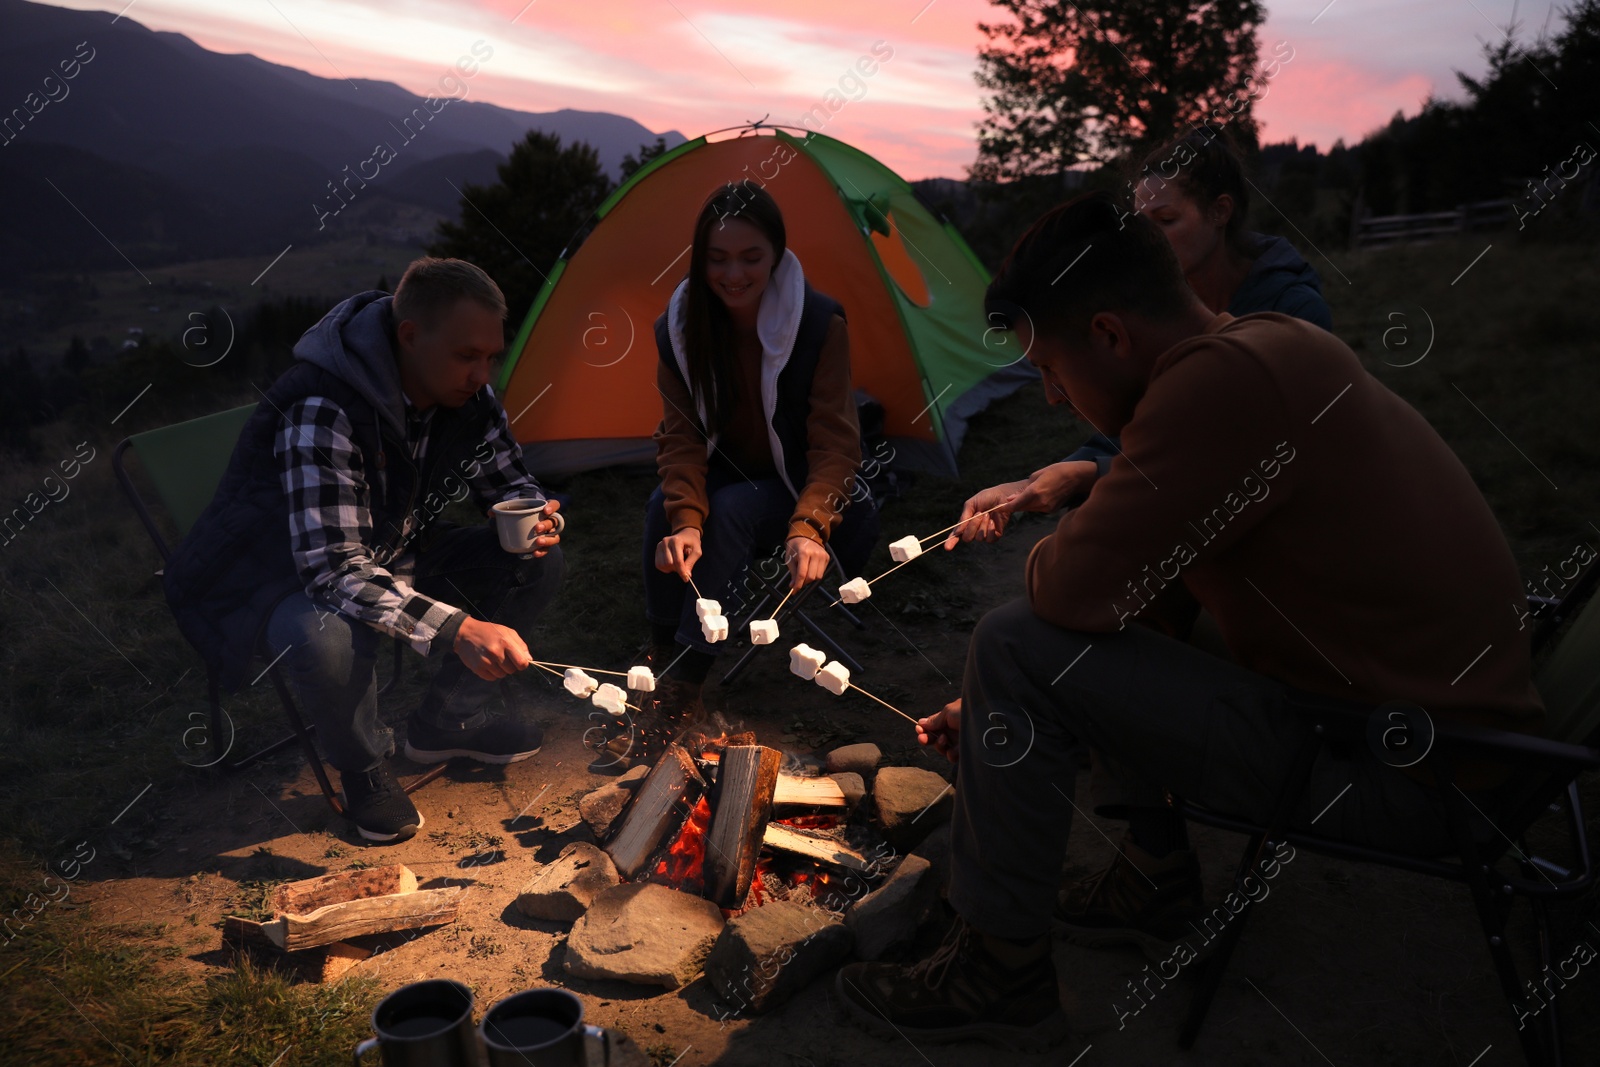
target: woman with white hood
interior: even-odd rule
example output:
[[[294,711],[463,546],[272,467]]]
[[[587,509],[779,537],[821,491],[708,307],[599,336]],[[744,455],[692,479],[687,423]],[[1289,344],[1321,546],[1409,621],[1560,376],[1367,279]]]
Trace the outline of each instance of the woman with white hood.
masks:
[[[794,591],[823,577],[830,562],[826,546],[832,543],[847,568],[863,564],[877,537],[876,506],[857,472],[861,462],[860,433],[851,380],[849,342],[843,308],[836,300],[812,288],[788,242],[778,203],[760,185],[748,179],[721,187],[707,199],[694,225],[689,268],[655,325],[663,419],[655,436],[660,483],[647,504],[643,559],[646,609],[652,632],[651,666],[661,675],[653,715],[632,742],[629,760],[652,759],[667,738],[704,717],[699,693],[716,651],[705,637],[696,608],[697,596],[720,601],[725,615],[732,615],[749,595],[739,577],[748,563],[779,548]]]

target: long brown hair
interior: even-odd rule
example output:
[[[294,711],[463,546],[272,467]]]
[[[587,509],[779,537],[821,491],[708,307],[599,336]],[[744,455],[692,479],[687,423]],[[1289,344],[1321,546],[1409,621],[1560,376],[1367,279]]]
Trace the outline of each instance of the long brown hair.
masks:
[[[721,298],[712,291],[707,280],[706,259],[711,228],[727,218],[740,218],[757,227],[770,242],[774,251],[773,272],[782,260],[786,246],[786,232],[782,214],[774,198],[761,186],[749,178],[720,187],[706,201],[695,224],[690,260],[683,331],[691,395],[704,401],[708,434],[715,434],[727,424],[739,399],[735,394],[733,361],[736,347],[731,318]]]

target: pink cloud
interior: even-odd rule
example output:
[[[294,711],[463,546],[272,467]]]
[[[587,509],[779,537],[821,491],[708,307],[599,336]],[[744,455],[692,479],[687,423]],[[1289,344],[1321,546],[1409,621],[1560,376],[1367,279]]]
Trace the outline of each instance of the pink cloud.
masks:
[[[1297,138],[1301,144],[1314,143],[1325,151],[1339,138],[1352,145],[1368,133],[1387,124],[1397,110],[1414,115],[1433,87],[1433,80],[1421,73],[1387,74],[1344,61],[1312,58],[1301,53],[1270,82],[1268,95],[1257,102],[1255,113],[1262,126],[1263,143]]]
[[[386,79],[425,93],[466,45],[481,37],[493,42],[497,56],[472,84],[472,98],[526,111],[601,110],[630,116],[652,130],[677,130],[690,137],[768,115],[773,122],[795,123],[875,41],[886,41],[896,53],[868,83],[866,94],[834,114],[824,131],[875,155],[906,177],[962,176],[975,155],[976,127],[983,116],[974,72],[982,21],[1003,22],[1007,16],[986,0],[765,0],[675,0],[674,4],[576,4],[547,0],[415,0],[394,10],[376,0],[339,0],[321,9],[292,5],[292,15],[321,53],[270,10],[216,5],[200,0],[145,0],[128,15],[154,29],[181,31],[214,51],[250,53],[322,76]],[[1297,139],[1327,147],[1339,136],[1352,143],[1400,109],[1413,114],[1437,78],[1417,70],[1438,65],[1371,37],[1371,20],[1328,17],[1311,33],[1292,25],[1300,53],[1275,79],[1256,111],[1268,140]],[[379,19],[417,24],[398,42],[376,33],[355,35],[332,12],[366,9]],[[100,7],[96,0],[61,0],[69,6]],[[1276,33],[1263,32],[1263,53]]]

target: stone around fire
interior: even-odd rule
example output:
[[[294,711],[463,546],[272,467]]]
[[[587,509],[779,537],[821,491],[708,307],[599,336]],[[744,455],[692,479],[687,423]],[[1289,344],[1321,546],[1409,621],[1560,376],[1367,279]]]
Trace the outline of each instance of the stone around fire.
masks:
[[[579,977],[611,979],[675,989],[695,979],[725,923],[721,910],[711,901],[649,882],[618,885],[597,895],[588,911],[576,921],[568,938],[564,964],[566,971]]]
[[[872,786],[879,826],[889,843],[902,852],[910,851],[940,825],[949,819],[953,806],[953,788],[937,773],[922,768],[890,766],[879,770]]]
[[[574,842],[564,849],[555,861],[542,867],[515,900],[518,911],[532,918],[561,921],[577,920],[589,908],[595,896],[621,882],[611,858],[602,850],[589,842]]]
[[[706,975],[722,1001],[738,1012],[763,1013],[784,1002],[822,973],[848,957],[852,942],[851,932],[828,911],[788,901],[773,901],[743,913],[729,921],[718,938],[705,964]]]

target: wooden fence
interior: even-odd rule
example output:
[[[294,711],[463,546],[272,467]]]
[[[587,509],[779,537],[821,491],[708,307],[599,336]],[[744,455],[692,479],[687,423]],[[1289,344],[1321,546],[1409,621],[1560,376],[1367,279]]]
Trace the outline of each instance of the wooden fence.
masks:
[[[1419,242],[1480,230],[1499,228],[1513,221],[1512,202],[1509,198],[1464,204],[1452,211],[1406,215],[1366,216],[1358,219],[1353,227],[1352,244],[1359,248]]]

